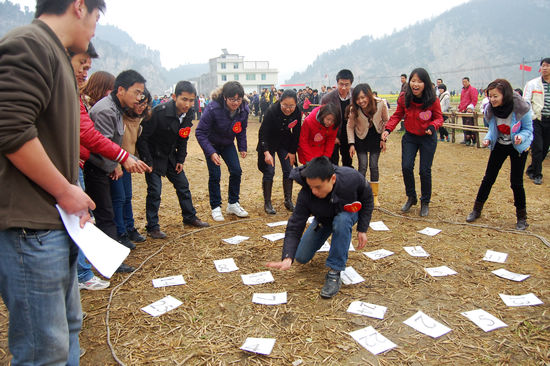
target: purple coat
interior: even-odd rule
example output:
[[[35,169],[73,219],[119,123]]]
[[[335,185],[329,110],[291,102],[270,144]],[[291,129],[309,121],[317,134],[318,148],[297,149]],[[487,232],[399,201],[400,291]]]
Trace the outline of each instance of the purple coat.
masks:
[[[195,132],[197,140],[207,158],[221,148],[232,144],[236,136],[237,142],[238,152],[247,151],[247,144],[246,133],[249,111],[248,105],[244,100],[234,116],[230,118],[229,110],[214,100],[208,104],[203,113]],[[235,126],[239,121],[241,127],[239,133],[239,128]]]

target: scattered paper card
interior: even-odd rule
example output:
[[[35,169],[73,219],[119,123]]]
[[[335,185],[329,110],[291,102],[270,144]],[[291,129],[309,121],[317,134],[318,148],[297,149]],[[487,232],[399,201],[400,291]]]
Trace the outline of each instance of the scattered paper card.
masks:
[[[274,233],[272,234],[268,234],[263,236],[263,238],[265,238],[273,242],[284,238],[285,237],[285,233]]]
[[[493,262],[499,263],[503,263],[506,261],[507,257],[507,253],[493,251],[491,250],[487,250],[487,251],[483,259],[483,260]]]
[[[237,236],[232,237],[230,238],[222,239],[223,242],[230,244],[238,244],[244,241],[249,239],[249,237],[237,235]]]
[[[451,329],[444,325],[438,322],[422,312],[423,311],[419,311],[414,315],[403,322],[403,323],[415,329],[416,330],[433,338],[437,338],[451,331]]]
[[[363,254],[370,258],[374,260],[377,260],[394,254],[394,253],[388,250],[382,249],[378,249],[380,250],[377,250],[369,252],[363,252]]]
[[[254,293],[253,295],[252,302],[254,303],[266,305],[278,305],[287,303],[287,292],[283,292],[281,293]]]
[[[424,229],[417,232],[419,233],[430,236],[434,236],[441,232],[441,230],[440,229],[436,229],[428,227],[427,227]]]
[[[255,285],[267,283],[272,282],[274,282],[274,279],[270,271],[264,271],[246,275],[241,275],[244,284],[247,285]]]
[[[515,296],[510,295],[498,294],[506,305],[511,307],[524,306],[531,306],[543,304],[543,302],[539,299],[532,293],[527,294]]]
[[[530,275],[526,275],[514,273],[502,268],[497,270],[492,271],[492,273],[502,278],[518,282],[520,282],[530,277]]]
[[[329,252],[330,248],[330,243],[327,241],[326,240],[322,247],[318,249],[317,252]],[[355,249],[352,243],[353,242],[350,242],[349,251],[355,251]]]
[[[80,218],[75,215],[70,215],[58,205],[56,205],[66,229],[71,238],[78,246],[92,265],[105,277],[110,278],[130,253],[130,249],[109,237],[93,224],[88,221],[82,229],[80,226]]]
[[[140,309],[155,317],[159,316],[182,305],[181,301],[171,296],[166,296],[166,297]]]
[[[350,333],[349,334],[353,339],[370,352],[376,355],[380,353],[384,352],[396,347],[397,345],[382,335],[371,326],[370,326]]]
[[[246,351],[260,354],[264,355],[268,355],[272,352],[276,339],[272,338],[247,338],[243,344],[240,349]]]
[[[277,221],[279,222],[267,223],[267,226],[272,227],[282,226],[287,225],[288,221]]]
[[[487,332],[503,327],[506,327],[507,325],[499,319],[495,317],[489,313],[481,309],[470,311],[460,313],[469,319],[473,322],[484,331]]]
[[[457,272],[446,266],[439,266],[441,267],[424,268],[425,270],[430,276],[435,277],[441,277],[446,276],[453,275],[457,274]]]
[[[383,306],[376,305],[360,301],[354,301],[348,306],[347,312],[355,314],[360,315],[366,316],[378,319],[383,319],[387,308]]]
[[[350,267],[346,267],[345,271],[341,272],[341,277],[343,284],[348,285],[356,284],[364,281],[364,277],[363,279],[350,265]]]
[[[377,221],[373,222],[369,222],[371,223],[369,225],[372,230],[377,231],[389,231],[389,228],[382,222],[384,221]]]
[[[314,218],[313,216],[310,216],[307,221],[308,224],[311,224],[313,222]]]
[[[218,272],[222,273],[233,272],[231,271],[236,271],[239,269],[236,265],[233,258],[225,258],[227,259],[215,260],[214,259],[214,264]]]
[[[177,275],[173,276],[167,277],[162,278],[154,279],[152,281],[155,288],[170,286],[182,285],[186,283],[182,275]]]
[[[429,257],[429,254],[420,246],[415,246],[411,247],[403,247],[406,252],[410,255],[414,257]]]

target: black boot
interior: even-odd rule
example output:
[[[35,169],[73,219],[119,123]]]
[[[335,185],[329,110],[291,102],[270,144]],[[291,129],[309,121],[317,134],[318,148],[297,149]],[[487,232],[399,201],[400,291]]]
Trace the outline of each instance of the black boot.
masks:
[[[401,211],[404,212],[408,212],[412,206],[417,204],[417,198],[415,197],[410,196],[405,204],[402,206]]]
[[[421,217],[425,217],[428,216],[429,212],[429,202],[427,202],[421,201],[421,205],[420,214]]]
[[[284,178],[283,181],[284,201],[284,205],[287,210],[291,212],[293,212],[295,207],[294,206],[292,200],[292,189],[293,183],[292,179],[288,178]]]
[[[337,294],[341,286],[342,282],[340,276],[340,271],[337,271],[330,269],[326,275],[325,279],[325,283],[320,293],[321,297],[326,298],[330,298]]]
[[[276,214],[276,211],[273,209],[271,201],[272,189],[273,181],[271,180],[268,181],[264,180],[263,182],[262,180],[262,185],[264,200],[264,211],[268,214]]]
[[[518,230],[525,230],[529,225],[526,221],[527,217],[527,213],[525,208],[520,209],[516,207],[516,215],[517,219],[516,228]]]
[[[472,222],[476,220],[476,219],[480,217],[484,204],[484,202],[475,201],[473,209],[471,213],[467,216],[466,221],[467,222]]]

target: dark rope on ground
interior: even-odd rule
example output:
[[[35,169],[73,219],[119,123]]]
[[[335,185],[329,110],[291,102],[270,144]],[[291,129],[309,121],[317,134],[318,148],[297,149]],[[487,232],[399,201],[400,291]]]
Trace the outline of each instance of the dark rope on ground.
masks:
[[[242,219],[204,228],[198,229],[182,235],[165,243],[155,252],[148,257],[131,273],[120,283],[111,290],[107,306],[105,319],[107,336],[107,343],[113,358],[120,366],[126,366],[124,362],[119,359],[112,343],[110,339],[110,327],[109,323],[110,315],[110,310],[113,298],[118,292],[121,287],[152,258],[162,252],[165,247],[172,244],[181,239],[203,231],[214,229],[230,225],[244,223],[259,220],[263,218],[255,218],[251,219]],[[190,356],[185,359],[188,360]]]

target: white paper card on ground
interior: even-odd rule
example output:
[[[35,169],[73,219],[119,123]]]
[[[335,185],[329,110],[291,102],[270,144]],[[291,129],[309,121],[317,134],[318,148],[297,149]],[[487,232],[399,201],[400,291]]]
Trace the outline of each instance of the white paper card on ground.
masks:
[[[236,265],[233,258],[225,258],[227,259],[215,260],[214,259],[214,264],[218,272],[222,273],[233,272],[231,271],[236,271],[239,269]]]
[[[350,267],[346,267],[345,271],[341,271],[341,279],[343,283],[343,284],[348,285],[356,284],[364,281],[364,277],[363,279],[350,265]]]
[[[285,237],[285,233],[274,233],[272,234],[268,234],[263,236],[263,238],[265,238],[273,242],[284,238]]]
[[[322,247],[318,249],[317,252],[329,252],[330,248],[330,243],[327,241],[326,240]],[[355,251],[355,249],[352,243],[353,242],[350,242],[349,251]]]
[[[173,286],[186,284],[186,283],[182,275],[177,275],[173,276],[161,278],[151,280],[155,288],[170,286]]]
[[[222,241],[228,244],[238,244],[244,241],[249,239],[249,237],[237,235],[238,236],[236,236],[229,238],[222,239]]]
[[[89,222],[85,224],[84,228],[80,228],[80,218],[75,215],[71,215],[64,211],[60,206],[56,205],[66,229],[69,235],[82,251],[91,264],[105,277],[110,278],[130,253],[130,249],[109,237],[93,224]]]
[[[430,276],[435,277],[441,277],[446,276],[453,275],[457,274],[457,272],[446,266],[442,266],[438,267],[424,268],[425,270]]]
[[[278,305],[287,303],[287,292],[283,292],[281,293],[254,293],[253,295],[252,302],[254,303],[266,305]]]
[[[370,352],[376,355],[380,353],[384,352],[396,347],[397,345],[382,335],[371,326],[370,326],[350,333],[349,334],[353,339]]]
[[[451,329],[444,325],[438,322],[422,312],[423,311],[419,311],[414,315],[403,322],[403,323],[415,329],[416,330],[433,338],[437,338],[451,331]]]
[[[507,257],[507,253],[493,251],[488,249],[486,253],[482,260],[498,263],[503,263],[506,261]]]
[[[420,246],[414,246],[410,247],[403,247],[406,252],[410,255],[414,257],[429,257],[429,254]]]
[[[348,306],[347,312],[355,314],[360,315],[366,316],[378,319],[383,319],[387,309],[386,307],[368,303],[360,301],[354,301]]]
[[[531,306],[543,304],[543,302],[539,299],[532,293],[527,294],[515,296],[512,295],[498,294],[506,305],[511,307],[524,306]]]
[[[272,227],[282,226],[287,225],[288,221],[277,221],[279,222],[267,223],[267,226]]]
[[[313,216],[310,216],[307,221],[308,224],[311,224],[313,222],[314,218]]]
[[[246,351],[260,354],[264,355],[268,355],[272,352],[276,339],[272,338],[247,338],[244,343],[239,349]]]
[[[503,327],[506,327],[507,325],[499,319],[495,317],[489,313],[481,309],[464,312],[460,313],[469,319],[473,322],[484,331],[487,332]]]
[[[182,305],[181,301],[169,295],[164,298],[153,303],[140,309],[155,317],[159,316]]]
[[[514,273],[502,268],[497,270],[492,271],[492,273],[502,278],[518,282],[520,282],[530,277],[530,275],[526,275]]]
[[[433,228],[427,227],[424,229],[417,232],[419,233],[430,236],[434,236],[441,232],[441,231],[442,230]]]
[[[389,228],[382,222],[384,221],[377,221],[373,222],[369,222],[371,223],[369,225],[372,230],[377,231],[389,231]]]
[[[377,250],[369,252],[363,252],[363,254],[370,258],[374,260],[377,260],[394,254],[394,253],[388,250],[382,249],[378,249],[380,250]]]
[[[270,271],[265,271],[263,272],[259,272],[251,274],[243,275],[241,275],[244,284],[247,285],[255,285],[267,283],[272,282],[274,282],[274,279]]]

